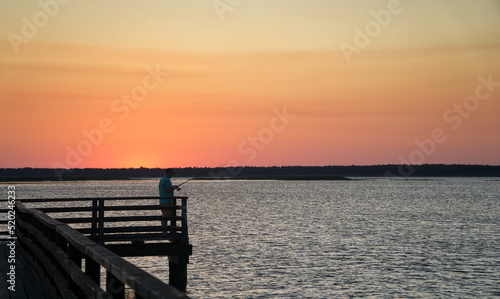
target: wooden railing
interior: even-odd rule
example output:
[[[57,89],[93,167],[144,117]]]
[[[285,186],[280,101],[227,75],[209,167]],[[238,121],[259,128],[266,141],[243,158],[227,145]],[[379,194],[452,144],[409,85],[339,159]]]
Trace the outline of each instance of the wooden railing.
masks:
[[[158,201],[158,197],[141,197],[119,198],[64,198],[42,199],[17,199],[15,205],[16,249],[19,255],[42,282],[45,298],[124,298],[131,293],[137,298],[188,298],[180,291],[185,291],[187,279],[187,264],[193,248],[189,243],[187,221],[187,197],[174,197],[176,204],[172,207],[176,212],[169,219],[172,225],[165,232],[160,224],[162,219],[159,205],[138,204],[128,205],[112,205],[112,203],[139,200],[153,200]],[[150,255],[169,255],[169,285],[127,261],[121,256],[147,256]],[[119,216],[108,215],[112,211],[119,212]],[[148,215],[137,215],[142,211]],[[75,206],[75,202],[79,202],[81,206]],[[137,225],[145,222],[150,225]],[[47,213],[53,214],[54,218],[50,217]],[[53,205],[58,201],[57,208]]]
[[[53,216],[56,220],[69,224],[84,224],[74,228],[98,243],[103,245],[110,242],[131,241],[141,242],[155,240],[179,241],[185,244],[189,243],[187,215],[187,197],[173,197],[175,205],[170,209],[174,209],[173,217],[163,218],[159,212],[154,215],[139,215],[138,211],[157,211],[161,209],[158,204],[146,205],[142,204],[122,205],[112,205],[110,203],[153,200],[158,201],[159,197],[106,197],[104,198],[62,198],[40,199],[23,199],[23,203],[38,203],[37,209],[45,213],[64,213],[63,217]],[[163,231],[161,225],[163,219],[170,220],[169,230]],[[52,203],[57,201],[58,207],[49,207],[40,205],[40,203]],[[111,212],[121,211],[121,216],[106,216]],[[145,222],[149,224],[154,223],[158,225],[137,225]],[[61,203],[71,203],[71,206],[61,206]],[[76,203],[87,203],[87,205],[75,206]]]

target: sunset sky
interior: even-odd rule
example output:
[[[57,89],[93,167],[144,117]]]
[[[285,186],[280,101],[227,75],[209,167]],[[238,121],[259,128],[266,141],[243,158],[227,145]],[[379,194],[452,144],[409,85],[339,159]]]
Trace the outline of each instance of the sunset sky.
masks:
[[[500,1],[492,0],[365,0],[147,0],[141,1],[119,0],[16,0],[0,2],[0,75],[1,127],[0,168],[25,167],[81,168],[88,167],[162,167],[217,166],[228,162],[254,166],[291,165],[346,165],[447,163],[500,165]]]

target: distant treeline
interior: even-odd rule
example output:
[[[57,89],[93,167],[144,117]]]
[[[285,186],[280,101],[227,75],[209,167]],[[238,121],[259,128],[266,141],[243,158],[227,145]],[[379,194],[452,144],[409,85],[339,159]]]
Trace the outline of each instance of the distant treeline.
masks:
[[[175,169],[175,177],[190,177],[201,176],[205,178],[242,178],[263,177],[270,178],[274,176],[289,177],[358,177],[362,176],[371,177],[458,177],[500,177],[500,166],[478,165],[460,165],[427,164],[423,165],[381,165],[359,166],[291,166],[257,167],[202,168],[196,167],[179,168]],[[62,171],[49,168],[34,168],[0,169],[0,181],[32,181],[55,180],[109,180],[139,178],[158,178],[164,175],[164,170],[160,168],[142,168],[92,168],[74,169]]]

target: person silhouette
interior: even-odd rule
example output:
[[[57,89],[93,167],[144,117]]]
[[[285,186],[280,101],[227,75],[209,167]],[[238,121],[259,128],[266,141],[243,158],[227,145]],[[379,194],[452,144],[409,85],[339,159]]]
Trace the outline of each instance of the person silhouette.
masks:
[[[178,186],[173,186],[171,180],[170,180],[174,174],[173,169],[169,168],[165,170],[165,175],[160,179],[159,186],[159,193],[160,197],[159,202],[161,209],[163,218],[161,222],[163,234],[166,235],[167,223],[167,219],[165,219],[174,215],[174,211],[173,207],[175,202],[173,196],[174,198],[174,190],[178,189]],[[172,220],[170,224],[172,227]]]

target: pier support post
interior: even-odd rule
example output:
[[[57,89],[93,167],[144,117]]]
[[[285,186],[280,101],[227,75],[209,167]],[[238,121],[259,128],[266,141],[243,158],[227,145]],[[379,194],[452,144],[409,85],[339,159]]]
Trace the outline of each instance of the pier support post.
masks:
[[[184,292],[186,291],[187,279],[187,265],[189,261],[189,256],[169,256],[169,284],[181,291]]]

